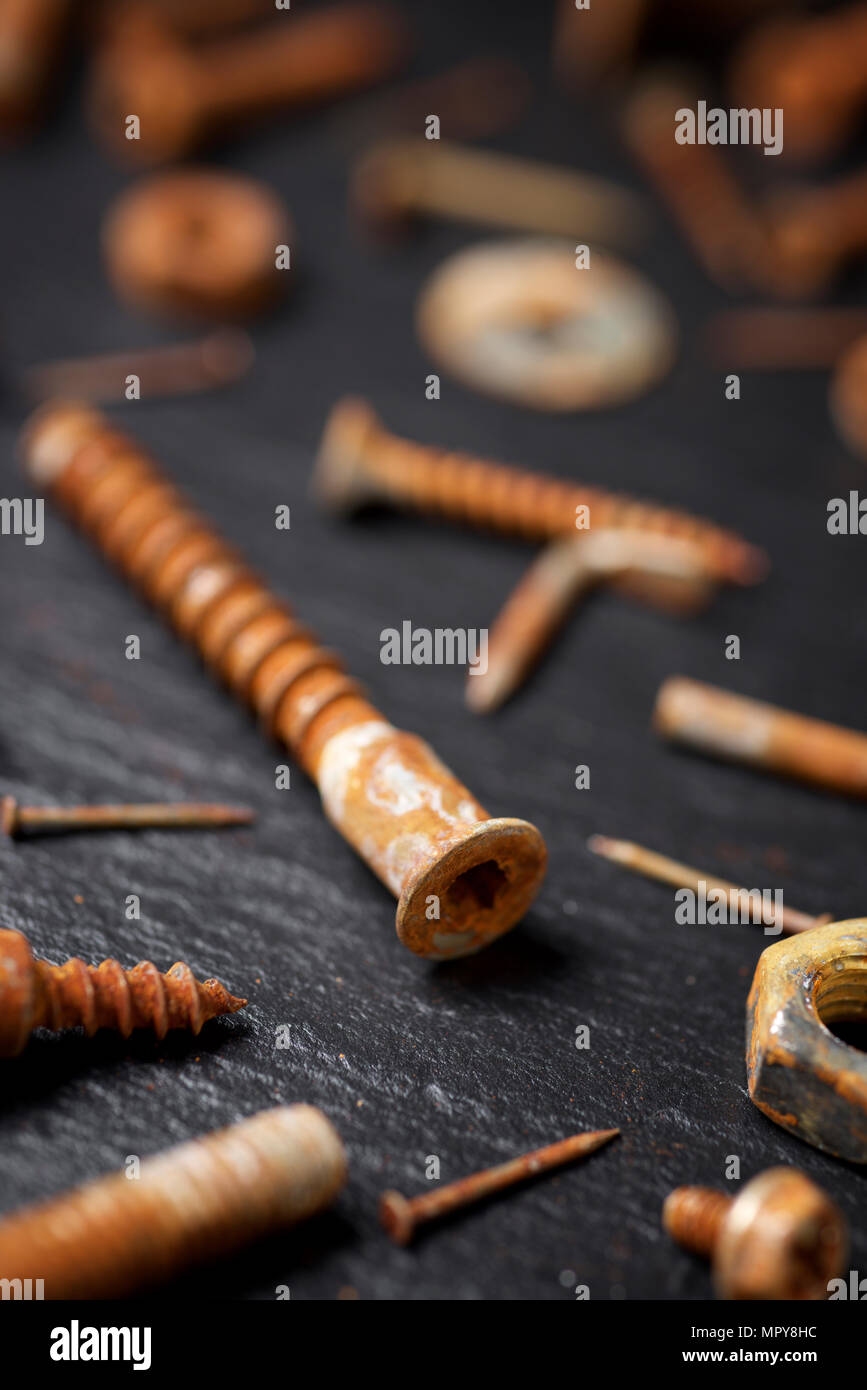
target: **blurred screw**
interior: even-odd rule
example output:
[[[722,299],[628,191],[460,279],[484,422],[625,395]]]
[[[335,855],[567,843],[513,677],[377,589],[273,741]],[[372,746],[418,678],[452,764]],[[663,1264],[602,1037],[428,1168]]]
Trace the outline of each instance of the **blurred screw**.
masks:
[[[331,1205],[346,1181],[346,1157],[338,1135],[322,1112],[305,1104],[267,1110],[229,1127],[144,1160],[136,1181],[121,1173],[105,1176],[56,1198],[15,1212],[0,1221],[0,1271],[7,1276],[42,1279],[46,1299],[116,1298],[175,1275],[191,1265],[233,1253],[251,1241],[315,1215]]]
[[[56,1032],[81,1026],[90,1037],[100,1028],[114,1030],[127,1039],[135,1029],[148,1029],[161,1041],[170,1029],[183,1029],[197,1035],[205,1023],[216,1016],[238,1012],[248,1001],[231,996],[215,978],[199,983],[188,966],[178,961],[167,974],[160,974],[153,964],[145,961],[125,971],[115,959],[105,960],[96,968],[75,957],[58,966],[34,958],[26,936],[14,930],[0,930],[0,1057],[14,1057],[23,1050],[33,1029],[44,1027]]]
[[[590,1154],[620,1134],[619,1130],[611,1129],[576,1135],[442,1187],[422,1196],[409,1200],[396,1191],[385,1191],[380,1202],[380,1221],[389,1236],[396,1244],[405,1245],[411,1241],[418,1226],[542,1172]]]
[[[255,820],[255,811],[218,803],[161,803],[64,807],[56,806],[20,806],[13,796],[5,796],[0,803],[0,829],[13,839],[23,831],[47,831],[115,828],[183,828],[212,827],[247,824]]]

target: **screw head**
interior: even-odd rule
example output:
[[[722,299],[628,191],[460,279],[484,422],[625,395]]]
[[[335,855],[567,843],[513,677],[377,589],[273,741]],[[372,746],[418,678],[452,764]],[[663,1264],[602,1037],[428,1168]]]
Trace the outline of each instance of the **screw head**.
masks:
[[[398,1245],[407,1245],[412,1237],[415,1225],[410,1202],[399,1192],[389,1189],[381,1195],[379,1211],[380,1222],[391,1240]]]
[[[826,1300],[829,1281],[838,1274],[845,1260],[848,1241],[843,1217],[829,1197],[802,1173],[791,1167],[775,1167],[760,1174],[746,1185],[728,1211],[714,1255],[714,1279],[719,1295],[724,1299]]]

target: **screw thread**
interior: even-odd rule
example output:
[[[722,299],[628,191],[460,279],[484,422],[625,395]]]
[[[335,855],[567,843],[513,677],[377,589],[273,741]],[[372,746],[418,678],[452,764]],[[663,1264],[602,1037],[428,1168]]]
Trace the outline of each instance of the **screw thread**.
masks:
[[[693,1186],[677,1188],[667,1198],[663,1207],[663,1224],[668,1233],[682,1246],[703,1257],[710,1258],[720,1234],[724,1220],[733,1200],[725,1193],[712,1189]]]

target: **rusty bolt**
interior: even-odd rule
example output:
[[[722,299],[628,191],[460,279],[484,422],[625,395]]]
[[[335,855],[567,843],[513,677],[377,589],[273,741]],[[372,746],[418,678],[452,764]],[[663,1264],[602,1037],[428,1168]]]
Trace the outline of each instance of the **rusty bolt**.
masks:
[[[33,1029],[43,1027],[56,1031],[82,1026],[89,1037],[101,1028],[112,1029],[127,1039],[136,1028],[148,1029],[161,1041],[170,1029],[183,1029],[197,1035],[205,1023],[216,1016],[239,1011],[248,1001],[231,996],[215,978],[199,983],[187,965],[178,961],[167,974],[160,974],[151,962],[143,962],[125,971],[115,959],[107,959],[95,968],[74,957],[59,966],[35,959],[25,935],[13,930],[0,930],[0,1057],[16,1056],[23,1050]]]
[[[396,1191],[385,1191],[380,1202],[380,1221],[387,1233],[396,1244],[405,1245],[411,1241],[418,1226],[428,1221],[438,1218],[533,1176],[590,1154],[620,1134],[618,1128],[575,1135],[432,1191],[422,1196],[409,1200]]]
[[[830,1029],[835,1023],[867,1020],[867,919],[855,919],[827,925],[768,947],[759,958],[747,1005],[747,1070],[750,1096],[754,1104],[776,1123],[812,1145],[851,1162],[867,1163],[867,1055],[838,1038]]]
[[[255,813],[248,809],[221,804],[190,803],[154,803],[93,806],[20,806],[14,797],[7,796],[0,800],[0,831],[14,838],[23,832],[109,828],[190,828],[217,827],[248,824],[255,819]]]
[[[63,1195],[16,1212],[0,1221],[0,1278],[43,1279],[46,1299],[115,1298],[170,1278],[194,1264],[232,1253],[257,1238],[289,1227],[331,1206],[345,1182],[346,1156],[336,1131],[320,1110],[302,1104],[265,1110],[243,1121],[145,1160],[135,1181],[123,1173],[103,1177]]]
[[[867,4],[857,3],[821,15],[802,18],[786,17],[771,21],[751,31],[735,55],[729,77],[736,106],[750,108],[783,108],[785,115],[784,154],[802,160],[824,159],[844,140],[858,120],[860,109],[867,96]]]
[[[867,797],[867,735],[811,718],[679,676],[666,679],[658,693],[653,718],[656,730],[665,737],[708,755],[761,768],[858,797]]]
[[[867,457],[867,335],[859,338],[843,356],[833,375],[830,391],[831,413],[838,431],[849,446],[863,457]]]
[[[91,95],[91,114],[96,130],[108,147],[128,161],[157,163],[183,156],[217,134],[274,111],[310,105],[359,90],[389,76],[403,60],[407,41],[399,14],[377,3],[348,3],[300,17],[293,15],[247,34],[216,41],[201,50],[187,45],[166,29],[140,44],[108,44],[102,61],[98,63]],[[140,139],[126,139],[126,116],[139,116]]]
[[[560,236],[581,236],[583,240],[618,246],[633,246],[646,222],[646,208],[636,195],[607,181],[572,170],[445,142],[406,137],[383,140],[367,152],[357,164],[352,181],[352,201],[368,227],[387,233],[403,227],[411,217],[423,214],[476,224]]]
[[[387,503],[537,540],[575,533],[577,508],[589,507],[593,528],[626,526],[695,542],[712,577],[745,585],[762,579],[768,562],[761,551],[711,523],[663,507],[589,487],[420,444],[389,434],[365,401],[345,397],[333,408],[321,441],[313,487],[321,501],[336,511],[348,512],[368,503]]]
[[[713,1260],[713,1279],[720,1298],[732,1300],[826,1300],[829,1281],[837,1276],[845,1261],[848,1245],[845,1221],[832,1200],[798,1169],[781,1166],[766,1170],[748,1182],[735,1199],[720,1191],[698,1187],[680,1187],[668,1195],[663,1206],[663,1225],[672,1238],[694,1253]]]
[[[212,528],[192,510],[133,441],[112,431],[104,417],[82,406],[57,404],[37,412],[23,437],[23,455],[37,485],[50,489],[84,530],[201,653],[237,695],[249,701],[269,732],[285,743],[319,787],[326,815],[398,899],[397,928],[401,941],[417,954],[443,959],[476,951],[519,921],[534,898],[544,873],[546,849],[538,829],[521,819],[492,818],[419,738],[393,728],[364,697],[338,661],[257,578]]]
[[[821,187],[777,190],[768,202],[765,214],[772,252],[763,274],[769,289],[783,296],[808,296],[823,290],[848,262],[867,252],[867,174],[860,172]]]

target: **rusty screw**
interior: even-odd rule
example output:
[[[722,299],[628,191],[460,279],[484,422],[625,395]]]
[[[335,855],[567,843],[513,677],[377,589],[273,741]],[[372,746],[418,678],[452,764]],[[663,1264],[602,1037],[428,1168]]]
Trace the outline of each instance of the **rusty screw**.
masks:
[[[424,214],[477,224],[554,235],[575,236],[616,246],[633,246],[646,221],[646,210],[638,196],[604,180],[566,169],[444,142],[407,137],[384,140],[365,154],[356,167],[352,187],[353,204],[368,226],[389,232],[405,225],[412,215]]]
[[[656,730],[666,737],[703,753],[771,771],[858,797],[867,797],[867,735],[814,719],[682,677],[671,677],[659,688],[653,717]]]
[[[333,653],[326,651],[183,498],[131,440],[112,431],[104,417],[83,406],[57,404],[38,411],[24,435],[23,454],[38,486],[50,489],[85,531],[200,652],[238,696],[250,701],[268,731],[286,744],[318,785],[327,816],[399,900],[396,925],[401,941],[416,953],[442,959],[476,951],[520,920],[535,896],[544,873],[546,849],[538,829],[514,818],[492,818],[421,740],[390,725],[363,696]]]
[[[766,214],[772,253],[764,269],[763,283],[781,296],[808,296],[824,289],[849,261],[867,252],[867,172],[860,172],[822,187],[778,191],[768,202]]]
[[[719,1298],[732,1299],[824,1300],[828,1295],[828,1283],[844,1265],[848,1243],[844,1219],[829,1197],[796,1168],[778,1167],[766,1170],[748,1182],[735,1199],[720,1191],[698,1187],[680,1187],[667,1196],[663,1208],[663,1225],[670,1236],[687,1249],[713,1261],[713,1276]]]
[[[407,48],[400,15],[376,3],[348,3],[298,18],[293,16],[247,35],[216,41],[202,50],[186,46],[168,31],[151,34],[147,43],[117,47],[110,43],[97,70],[91,97],[92,118],[101,137],[114,152],[131,161],[157,163],[187,154],[214,134],[276,110],[312,104],[358,90],[392,74]],[[125,121],[132,114],[140,119],[140,139],[127,139]]]
[[[346,1157],[338,1134],[322,1112],[308,1105],[277,1107],[143,1161],[137,1181],[122,1173],[101,1178],[58,1197],[13,1213],[0,1222],[0,1278],[42,1279],[45,1299],[116,1298],[175,1275],[191,1265],[232,1253],[251,1241],[311,1217],[331,1205],[346,1181]]]
[[[405,1245],[411,1241],[418,1226],[547,1170],[588,1155],[619,1135],[619,1130],[611,1129],[575,1135],[432,1191],[428,1194],[409,1200],[396,1191],[385,1191],[380,1200],[380,1221],[389,1236],[396,1244]]]
[[[714,590],[701,561],[700,549],[692,542],[624,527],[596,530],[551,541],[522,577],[494,622],[489,638],[486,670],[471,671],[466,682],[466,702],[476,713],[487,713],[501,706],[520,687],[575,606],[593,588],[628,576],[644,598],[677,613],[695,612],[708,602]]]
[[[593,528],[626,526],[694,542],[711,577],[741,584],[757,583],[767,570],[767,559],[761,551],[711,523],[680,512],[594,488],[423,445],[389,434],[365,401],[346,397],[335,406],[324,428],[313,485],[319,500],[336,511],[348,512],[368,503],[384,503],[445,516],[477,526],[538,540],[575,533],[577,509],[588,507]]]
[[[129,1037],[135,1028],[148,1029],[161,1041],[170,1029],[183,1029],[197,1035],[206,1022],[219,1015],[238,1012],[248,1001],[231,996],[215,978],[199,983],[187,965],[178,961],[167,974],[160,974],[151,962],[143,962],[125,971],[116,960],[108,959],[96,968],[74,957],[59,966],[35,959],[25,935],[13,930],[0,930],[0,1057],[16,1056],[22,1051],[33,1029],[44,1027],[56,1032],[82,1025],[88,1037],[104,1027]]]
[[[728,897],[730,910],[737,921],[743,909],[759,912],[758,920],[763,920],[750,892],[730,882],[678,862],[632,842],[595,834],[588,839],[587,845],[591,851],[634,872],[679,888],[690,887],[694,893],[700,893],[702,882],[705,890],[720,891]],[[785,934],[795,934],[813,929],[832,920],[832,915],[827,913],[816,917],[785,906],[782,910],[780,924]]]
[[[734,57],[730,79],[736,105],[748,108],[783,108],[785,113],[785,154],[801,160],[821,159],[831,153],[846,137],[857,121],[860,107],[867,98],[867,4],[859,3],[818,16],[776,19],[751,31]]]
[[[118,828],[184,828],[213,827],[248,824],[255,820],[255,813],[249,809],[219,804],[189,803],[163,803],[64,807],[58,806],[20,806],[14,797],[6,796],[0,802],[0,831],[14,838],[24,831],[43,831]]]

